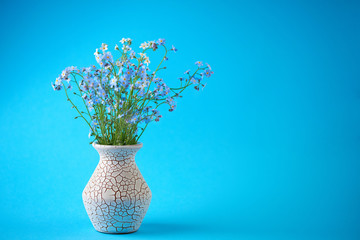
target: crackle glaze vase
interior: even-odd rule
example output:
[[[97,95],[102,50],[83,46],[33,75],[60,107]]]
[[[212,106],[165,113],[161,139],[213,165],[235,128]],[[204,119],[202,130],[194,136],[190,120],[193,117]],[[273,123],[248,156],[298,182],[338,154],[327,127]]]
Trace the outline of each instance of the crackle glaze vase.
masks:
[[[138,230],[147,211],[150,204],[152,194],[148,186],[140,172],[135,162],[135,156],[137,152],[143,144],[118,146],[102,145],[93,143],[93,147],[96,149],[100,156],[100,161],[84,190],[82,196],[86,211],[95,229],[100,232],[107,233],[130,233]]]

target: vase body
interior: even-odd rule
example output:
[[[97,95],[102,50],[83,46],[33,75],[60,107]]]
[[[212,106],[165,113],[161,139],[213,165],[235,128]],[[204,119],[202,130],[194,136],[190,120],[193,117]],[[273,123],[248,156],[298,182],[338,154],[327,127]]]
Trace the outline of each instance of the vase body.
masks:
[[[93,143],[94,148],[97,150],[100,156],[100,161],[84,190],[82,196],[85,208],[90,219],[95,229],[100,232],[109,233],[128,233],[137,231],[141,224],[150,204],[151,198],[151,192],[148,186],[140,172],[135,162],[135,156],[137,152],[142,146],[142,144],[121,146],[115,146],[101,145]]]

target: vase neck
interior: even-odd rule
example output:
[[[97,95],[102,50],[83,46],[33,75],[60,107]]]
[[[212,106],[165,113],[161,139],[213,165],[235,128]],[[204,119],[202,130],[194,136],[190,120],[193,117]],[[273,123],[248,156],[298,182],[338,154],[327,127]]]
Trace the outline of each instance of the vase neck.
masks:
[[[128,163],[133,162],[136,154],[138,151],[142,146],[142,144],[135,145],[119,146],[113,146],[103,145],[93,144],[94,148],[96,149],[100,156],[100,160],[103,161],[124,161]]]
[[[116,149],[118,150],[98,150],[98,152],[100,156],[101,161],[120,161],[133,162],[135,158],[136,152],[137,154],[138,149],[120,149],[122,150]]]

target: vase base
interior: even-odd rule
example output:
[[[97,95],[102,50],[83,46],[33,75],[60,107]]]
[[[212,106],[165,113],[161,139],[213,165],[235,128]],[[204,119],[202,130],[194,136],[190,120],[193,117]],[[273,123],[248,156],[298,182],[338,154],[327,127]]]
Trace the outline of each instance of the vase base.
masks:
[[[136,230],[125,232],[117,232],[103,231],[94,229],[97,231],[104,234],[116,234],[114,235],[121,234],[130,234],[138,231]]]

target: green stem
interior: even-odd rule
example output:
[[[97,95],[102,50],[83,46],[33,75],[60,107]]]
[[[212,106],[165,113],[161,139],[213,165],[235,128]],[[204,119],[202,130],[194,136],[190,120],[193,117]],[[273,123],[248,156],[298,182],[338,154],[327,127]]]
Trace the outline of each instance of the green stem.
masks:
[[[79,114],[85,121],[89,126],[92,131],[93,132],[94,132],[93,129],[87,119],[83,116],[79,110],[71,100],[68,95],[65,84],[63,82],[62,84],[64,88],[67,99],[77,111]]]

